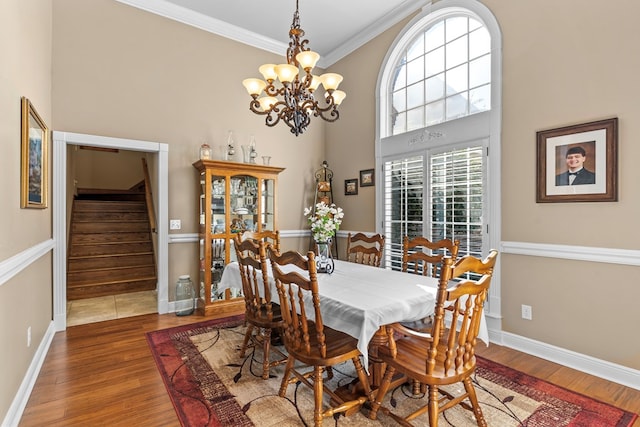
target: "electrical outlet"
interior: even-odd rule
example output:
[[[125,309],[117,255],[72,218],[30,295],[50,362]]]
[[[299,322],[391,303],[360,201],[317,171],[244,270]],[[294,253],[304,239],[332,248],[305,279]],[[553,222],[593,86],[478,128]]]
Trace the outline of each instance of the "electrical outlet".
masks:
[[[532,307],[528,305],[523,305],[521,306],[521,310],[522,314],[521,315],[523,319],[528,320],[532,320]]]
[[[173,219],[171,220],[170,221],[170,230],[180,230],[181,228],[181,220],[177,219]]]
[[[30,325],[27,329],[27,346],[30,347],[31,343],[31,327]]]

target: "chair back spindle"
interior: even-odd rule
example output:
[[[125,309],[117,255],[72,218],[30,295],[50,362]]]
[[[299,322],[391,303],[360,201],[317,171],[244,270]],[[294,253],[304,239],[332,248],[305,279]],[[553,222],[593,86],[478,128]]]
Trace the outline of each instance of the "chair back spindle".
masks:
[[[444,257],[448,256],[455,261],[458,254],[460,242],[457,240],[443,239],[433,242],[426,238],[421,236],[410,238],[404,235],[403,246],[402,271],[426,276],[439,277],[439,267]]]
[[[381,263],[385,240],[385,236],[378,234],[369,236],[359,232],[354,234],[349,233],[347,239],[347,247],[346,251],[347,261],[362,264],[379,267]]]

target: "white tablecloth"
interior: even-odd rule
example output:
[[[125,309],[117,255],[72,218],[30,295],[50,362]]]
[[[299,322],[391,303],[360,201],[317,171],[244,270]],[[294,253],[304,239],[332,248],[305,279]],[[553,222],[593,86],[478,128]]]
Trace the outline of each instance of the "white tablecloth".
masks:
[[[364,356],[364,366],[368,368],[368,344],[378,329],[384,325],[402,321],[414,321],[433,315],[438,282],[436,278],[427,277],[343,261],[335,260],[335,271],[331,274],[318,273],[318,284],[323,321],[325,325],[348,334],[358,339],[358,348]],[[232,262],[225,267],[219,286],[219,290],[230,288],[243,288],[237,262]],[[488,328],[483,314],[479,338],[488,343]],[[278,302],[277,291],[268,266],[273,300]]]

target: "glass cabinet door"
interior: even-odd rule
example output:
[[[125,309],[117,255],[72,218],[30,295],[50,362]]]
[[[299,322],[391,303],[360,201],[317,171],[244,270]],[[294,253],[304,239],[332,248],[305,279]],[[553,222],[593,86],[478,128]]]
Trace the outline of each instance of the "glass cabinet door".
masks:
[[[210,279],[211,285],[210,302],[218,299],[218,287],[226,261],[226,249],[225,245],[226,239],[226,191],[226,176],[211,175],[211,223],[210,227],[211,239],[210,243],[211,251]]]
[[[275,181],[272,179],[262,179],[261,200],[261,205],[262,209],[261,216],[261,222],[262,230],[275,230],[275,223],[274,219],[275,211]]]
[[[230,182],[230,198],[231,220],[230,229],[231,233],[242,233],[246,231],[258,231],[258,178],[248,175],[236,175],[231,177]]]

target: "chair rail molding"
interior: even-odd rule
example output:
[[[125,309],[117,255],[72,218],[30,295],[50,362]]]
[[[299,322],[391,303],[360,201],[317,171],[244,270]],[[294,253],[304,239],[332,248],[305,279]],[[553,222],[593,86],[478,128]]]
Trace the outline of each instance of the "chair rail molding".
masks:
[[[29,248],[1,262],[0,263],[0,286],[1,286],[38,259],[46,254],[54,248],[54,240],[48,239]]]
[[[506,254],[524,255],[584,261],[616,264],[634,266],[640,266],[640,250],[621,249],[613,248],[605,248],[582,246],[565,245],[542,243],[503,241],[500,245],[500,252]]]

